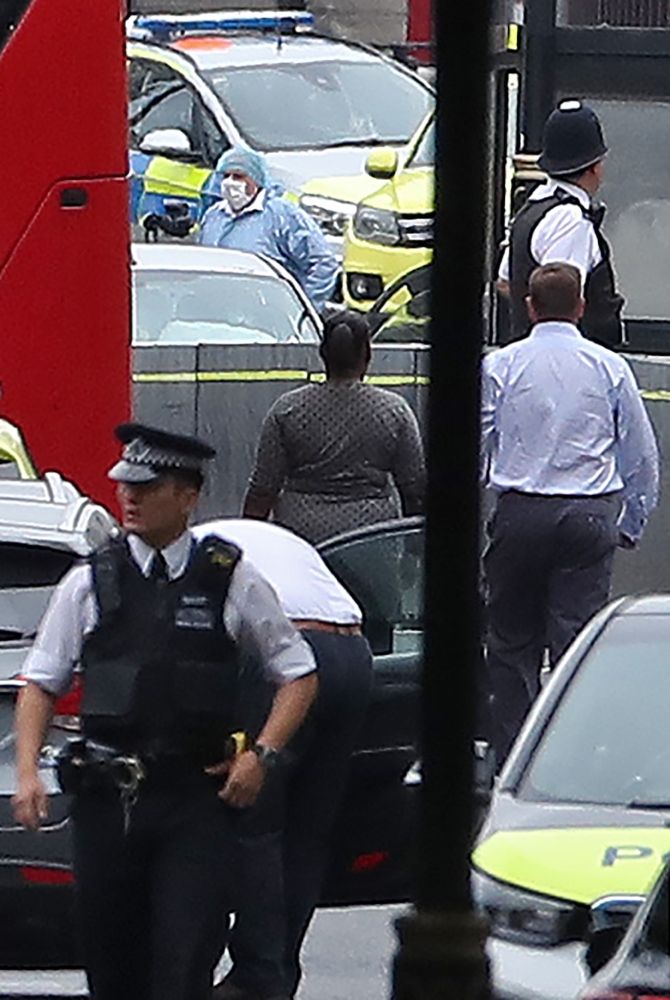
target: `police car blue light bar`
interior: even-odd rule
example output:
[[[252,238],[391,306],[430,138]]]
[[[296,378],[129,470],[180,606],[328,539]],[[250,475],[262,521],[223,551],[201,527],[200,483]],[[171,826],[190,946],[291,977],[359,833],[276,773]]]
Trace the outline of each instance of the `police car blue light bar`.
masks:
[[[156,39],[167,39],[194,33],[200,34],[252,30],[272,32],[289,32],[313,27],[314,15],[306,11],[275,11],[224,11],[187,15],[135,16],[132,25],[132,29],[149,35]]]

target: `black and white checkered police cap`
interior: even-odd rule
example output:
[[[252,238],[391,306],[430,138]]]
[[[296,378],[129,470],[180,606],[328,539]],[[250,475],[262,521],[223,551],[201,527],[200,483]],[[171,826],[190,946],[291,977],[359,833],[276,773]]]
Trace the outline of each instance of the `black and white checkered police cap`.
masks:
[[[115,428],[115,435],[125,446],[120,460],[108,471],[108,478],[117,481],[131,483],[148,483],[163,475],[187,470],[203,472],[203,463],[216,455],[215,449],[200,439],[183,435],[173,434],[160,429],[137,423],[124,423]]]

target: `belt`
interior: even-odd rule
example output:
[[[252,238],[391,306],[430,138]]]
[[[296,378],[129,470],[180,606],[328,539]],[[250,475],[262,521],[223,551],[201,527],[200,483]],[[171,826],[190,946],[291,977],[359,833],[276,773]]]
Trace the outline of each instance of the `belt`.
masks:
[[[295,627],[301,630],[318,631],[328,632],[340,635],[362,635],[362,630],[360,625],[349,624],[347,625],[328,622],[317,620],[309,620],[293,619],[293,623]]]

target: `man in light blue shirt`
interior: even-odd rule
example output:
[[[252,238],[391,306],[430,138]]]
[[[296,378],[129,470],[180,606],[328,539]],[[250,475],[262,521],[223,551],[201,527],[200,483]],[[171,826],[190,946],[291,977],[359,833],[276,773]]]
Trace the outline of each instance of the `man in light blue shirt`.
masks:
[[[337,259],[316,222],[298,205],[281,196],[270,183],[264,159],[261,155],[251,150],[236,148],[223,153],[216,170],[224,176],[221,186],[222,200],[211,207],[203,218],[200,241],[203,245],[229,248],[262,254],[280,262],[301,285],[317,310],[321,311],[334,291],[340,266]]]
[[[629,363],[609,350],[584,338],[576,325],[584,310],[580,272],[570,264],[552,264],[537,268],[530,277],[528,307],[534,325],[530,336],[485,357],[482,376],[482,451],[485,481],[499,493],[489,528],[490,542],[484,558],[488,617],[487,663],[493,714],[493,741],[501,764],[539,688],[539,670],[547,648],[552,666],[591,616],[608,601],[615,546],[635,547],[657,502],[659,470],[656,440]]]

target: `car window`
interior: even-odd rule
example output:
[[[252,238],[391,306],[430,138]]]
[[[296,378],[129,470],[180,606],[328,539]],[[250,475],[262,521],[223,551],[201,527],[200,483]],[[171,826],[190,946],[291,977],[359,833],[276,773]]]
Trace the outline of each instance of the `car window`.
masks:
[[[435,158],[435,127],[432,123],[427,129],[407,167],[415,168],[424,167],[433,167]]]
[[[287,282],[273,277],[155,270],[134,272],[134,342],[138,344],[172,344],[319,343],[318,332],[301,299]]]
[[[69,552],[15,543],[0,543],[0,644],[34,634],[44,612],[53,588],[74,562],[75,556]]]
[[[423,585],[423,533],[420,527],[404,530],[383,532],[346,542],[333,548],[325,546],[322,554],[329,567],[363,608],[365,633],[375,654],[408,653],[421,651],[423,635],[422,589]]]
[[[525,772],[519,788],[519,796],[527,799],[620,805],[636,803],[643,805],[670,804],[670,746],[667,739],[667,720],[670,707],[670,615],[627,615],[613,620],[585,657],[554,712]]]
[[[220,68],[205,74],[240,130],[251,144],[265,150],[323,148],[333,145],[350,143],[367,144],[377,142],[406,143],[433,102],[433,95],[409,76],[381,60],[378,64],[339,62]]]

